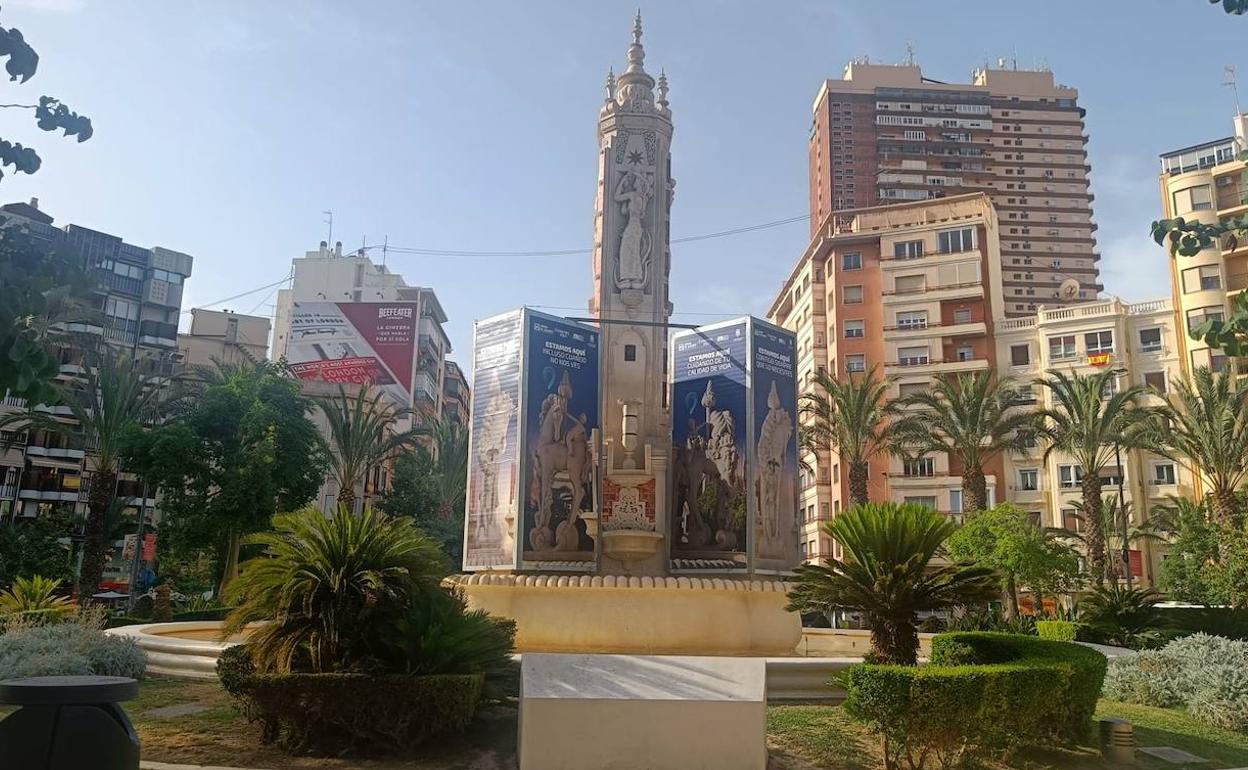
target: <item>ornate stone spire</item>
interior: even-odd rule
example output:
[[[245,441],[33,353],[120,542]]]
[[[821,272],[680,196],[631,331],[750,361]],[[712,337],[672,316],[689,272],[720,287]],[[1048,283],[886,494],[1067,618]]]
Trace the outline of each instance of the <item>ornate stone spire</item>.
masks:
[[[615,110],[617,106],[616,97],[616,78],[614,74],[613,67],[611,67],[606,78],[604,104],[601,110],[601,114],[605,115]]]
[[[619,85],[615,99],[623,110],[634,112],[652,111],[654,107],[653,89],[656,81],[644,70],[645,52],[641,42],[642,26],[640,11],[638,11],[634,21],[633,32],[633,41],[627,52],[629,65],[626,71],[618,79]]]
[[[657,91],[658,95],[657,104],[661,112],[665,114],[670,114],[669,104],[667,99],[668,89],[668,85],[665,70],[661,70],[658,82]]]

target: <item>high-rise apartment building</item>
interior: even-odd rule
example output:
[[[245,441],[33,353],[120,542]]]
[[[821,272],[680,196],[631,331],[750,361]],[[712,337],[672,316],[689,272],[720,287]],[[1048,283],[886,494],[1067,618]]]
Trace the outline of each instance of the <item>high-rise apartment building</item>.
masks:
[[[976,69],[970,84],[951,84],[925,78],[918,66],[895,66],[852,62],[839,80],[827,79],[815,98],[809,152],[812,237],[832,212],[981,191],[989,195],[999,214],[1003,312],[1008,316],[1034,314],[1039,306],[1087,302],[1101,291],[1088,175],[1087,138],[1076,89],[1057,84],[1048,70]]]
[[[443,419],[467,428],[470,409],[470,394],[468,382],[462,369],[453,361],[447,360],[446,365],[446,373],[444,378],[443,397]]]
[[[935,374],[989,370],[997,366],[992,321],[1002,315],[998,219],[989,198],[981,192],[943,198],[844,211],[828,215],[768,311],[770,321],[797,333],[799,392],[808,392],[815,373],[826,371],[841,379],[875,371],[877,376],[890,378],[889,397],[894,398],[929,387]],[[870,499],[917,502],[945,512],[961,512],[961,471],[945,457],[926,457],[910,463],[882,454],[872,460],[868,479]],[[819,524],[849,506],[849,476],[835,452],[825,452],[801,471],[802,550],[806,559],[827,556],[832,545],[819,531]],[[1000,461],[985,469],[991,498],[1000,490]]]
[[[192,256],[160,247],[146,248],[127,243],[120,237],[73,224],[60,228],[53,226],[53,218],[39,209],[37,200],[0,206],[0,227],[23,227],[36,239],[57,244],[78,255],[94,281],[90,302],[100,315],[86,323],[75,324],[73,332],[94,336],[147,362],[154,374],[171,375],[180,357],[177,340],[183,282],[192,274]],[[62,507],[84,514],[94,463],[87,437],[36,430],[16,432],[8,449],[0,448],[0,521],[32,518]],[[151,521],[158,519],[157,501],[140,480],[123,469],[118,479],[116,496],[122,503],[122,516],[136,524],[142,509]],[[83,353],[67,338],[59,353],[62,365],[59,380],[68,385],[83,374]],[[115,560],[106,567],[105,583],[120,586],[129,581],[129,564],[121,562],[119,542]],[[21,399],[4,398],[0,412],[24,411],[27,406]],[[48,411],[67,422],[73,422],[67,406],[48,407]]]
[[[1160,190],[1164,217],[1213,224],[1228,218],[1240,218],[1248,212],[1248,161],[1241,159],[1248,148],[1248,114],[1238,114],[1234,120],[1234,135],[1166,153],[1161,156]],[[1229,233],[1217,244],[1190,257],[1176,256],[1171,259],[1172,295],[1180,328],[1193,329],[1209,319],[1226,317],[1238,295],[1248,287],[1248,238]],[[1231,364],[1220,351],[1211,351],[1203,341],[1192,339],[1185,333],[1180,335],[1181,365],[1186,375],[1202,366],[1222,371]],[[1248,373],[1248,363],[1241,361],[1236,370],[1241,374]]]

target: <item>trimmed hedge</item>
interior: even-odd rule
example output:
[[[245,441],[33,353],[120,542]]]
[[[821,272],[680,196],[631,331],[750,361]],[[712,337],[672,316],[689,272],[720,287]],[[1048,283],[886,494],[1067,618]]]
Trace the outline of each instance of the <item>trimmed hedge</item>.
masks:
[[[883,736],[888,766],[954,766],[972,757],[1000,754],[1023,745],[1071,743],[1087,737],[1106,668],[1106,658],[1098,652],[1073,644],[1025,636],[984,632],[960,632],[937,635],[932,641],[932,664],[918,667],[861,665],[849,669],[844,681],[847,691],[845,711]]]
[[[1167,627],[1190,633],[1201,633],[1233,639],[1248,640],[1248,610],[1235,610],[1228,607],[1158,607],[1157,611]]]
[[[478,674],[417,676],[402,674],[371,675],[359,673],[306,674],[255,674],[244,646],[228,648],[218,662],[218,673],[224,689],[240,701],[249,720],[261,722],[263,742],[277,744],[289,752],[324,755],[367,754],[391,751],[408,754],[426,739],[446,732],[462,730],[471,722],[480,701],[484,677]]]

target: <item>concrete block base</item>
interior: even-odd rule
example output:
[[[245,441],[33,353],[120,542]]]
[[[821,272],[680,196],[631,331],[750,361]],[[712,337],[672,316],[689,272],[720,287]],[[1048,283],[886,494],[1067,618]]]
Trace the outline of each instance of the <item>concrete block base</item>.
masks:
[[[522,659],[519,730],[519,770],[690,770],[736,768],[743,770],[765,770],[767,763],[766,740],[766,667],[764,659],[711,657],[556,654],[525,654]]]

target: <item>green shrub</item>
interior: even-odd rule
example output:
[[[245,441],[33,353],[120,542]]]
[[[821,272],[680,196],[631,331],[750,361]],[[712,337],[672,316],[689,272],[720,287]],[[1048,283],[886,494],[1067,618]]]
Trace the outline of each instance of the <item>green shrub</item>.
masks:
[[[242,702],[248,718],[261,724],[263,741],[278,744],[289,752],[336,756],[348,753],[396,752],[406,754],[428,738],[464,728],[471,722],[481,697],[483,679],[482,675],[392,675],[374,676],[363,674],[245,674],[249,661],[246,653],[225,655],[218,666],[225,688]]]
[[[1159,649],[1119,657],[1110,662],[1104,689],[1106,697],[1133,703],[1165,707],[1182,706],[1197,719],[1213,726],[1240,731],[1248,730],[1248,641],[1232,640],[1200,633],[1174,641]]]
[[[999,608],[980,611],[968,611],[952,619],[946,629],[951,632],[991,632],[1024,635],[1036,635],[1036,617],[1027,615],[1020,615],[1014,618],[1008,618]]]
[[[133,639],[104,634],[94,623],[74,620],[53,625],[33,625],[25,627],[10,627],[0,638],[0,680],[34,676],[79,675],[120,676],[141,679],[145,672],[146,656]]]
[[[68,596],[60,595],[61,581],[36,575],[29,578],[18,576],[9,589],[0,593],[0,616],[13,616],[36,617],[46,622],[56,622],[73,614],[77,610],[77,606]]]
[[[1036,622],[1037,633],[1040,638],[1055,641],[1074,641],[1079,638],[1079,628],[1075,622],[1060,620],[1041,620]]]
[[[231,609],[227,607],[211,607],[198,610],[188,610],[174,613],[172,617],[173,622],[200,621],[223,621]]]
[[[935,765],[950,768],[972,758],[992,756],[1020,746],[1056,741],[1071,742],[1086,738],[1105,672],[1106,658],[1096,651],[1068,643],[986,632],[963,632],[937,635],[933,640],[932,665],[916,667],[862,665],[851,668],[846,677],[846,712],[884,737],[887,766],[918,768]]]
[[[1168,640],[1162,631],[1164,624],[1156,606],[1161,599],[1160,593],[1148,588],[1130,588],[1114,585],[1098,587],[1082,599],[1078,606],[1080,621],[1086,624],[1091,632],[1099,636],[1107,644],[1137,649],[1156,647]]]
[[[1233,609],[1229,607],[1157,607],[1157,613],[1163,623],[1171,627],[1184,630],[1190,633],[1202,633],[1231,639],[1248,640],[1248,609]]]

